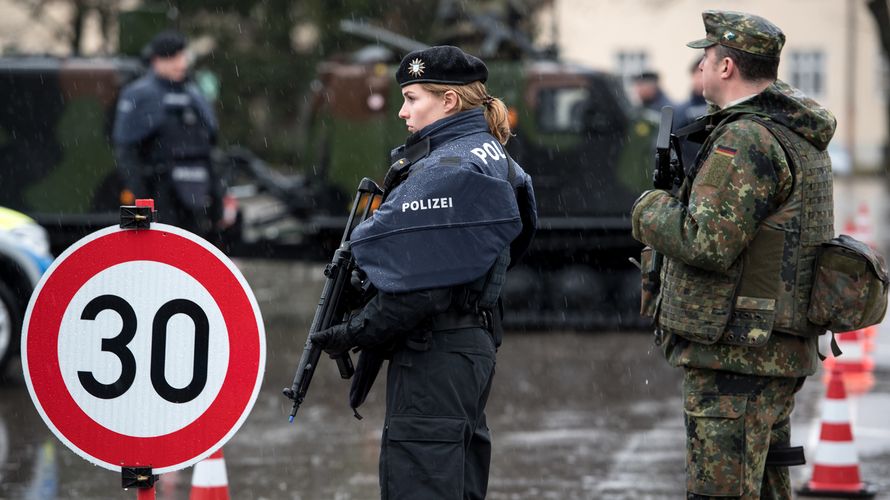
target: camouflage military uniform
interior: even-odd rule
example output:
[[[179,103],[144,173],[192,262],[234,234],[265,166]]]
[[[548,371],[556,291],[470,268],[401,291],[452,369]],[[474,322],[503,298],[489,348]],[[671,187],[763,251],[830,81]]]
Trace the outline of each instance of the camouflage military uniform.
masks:
[[[786,316],[789,298],[781,298],[782,290],[798,286],[785,280],[799,278],[799,259],[789,259],[789,250],[804,240],[830,239],[830,164],[824,151],[834,131],[835,121],[830,112],[778,80],[758,94],[714,111],[705,118],[713,128],[703,146],[696,163],[676,197],[664,189],[645,192],[635,203],[632,216],[634,237],[666,256],[657,319],[664,336],[662,346],[670,364],[684,368],[684,404],[687,435],[687,490],[690,498],[726,497],[745,498],[791,498],[787,467],[766,466],[768,448],[783,448],[790,444],[789,418],[794,402],[793,395],[818,367],[817,332],[796,326]],[[707,11],[704,16],[708,38],[689,45],[704,48],[720,41],[748,52],[777,56],[785,37],[769,21],[743,14]],[[778,135],[783,129],[825,162],[824,168],[807,163],[797,177]],[[774,272],[758,275],[759,280],[775,280],[779,300],[760,298],[766,295],[744,293],[753,287],[748,275],[766,267]],[[756,252],[753,244],[785,226],[798,224],[799,231],[782,234],[778,252]],[[803,209],[788,208],[801,192],[822,191],[821,197],[805,199],[815,216],[802,225]],[[799,310],[802,293],[793,297]]]

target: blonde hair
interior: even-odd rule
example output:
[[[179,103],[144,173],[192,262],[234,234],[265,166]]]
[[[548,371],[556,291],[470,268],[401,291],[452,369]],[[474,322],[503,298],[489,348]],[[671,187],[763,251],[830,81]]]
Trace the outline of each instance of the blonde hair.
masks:
[[[479,81],[464,85],[457,85],[426,83],[421,83],[422,89],[437,95],[441,95],[450,90],[455,92],[459,99],[459,106],[458,111],[464,111],[480,107],[484,108],[484,113],[490,132],[501,144],[505,145],[511,136],[508,111],[506,106],[501,99],[489,95],[484,84]]]

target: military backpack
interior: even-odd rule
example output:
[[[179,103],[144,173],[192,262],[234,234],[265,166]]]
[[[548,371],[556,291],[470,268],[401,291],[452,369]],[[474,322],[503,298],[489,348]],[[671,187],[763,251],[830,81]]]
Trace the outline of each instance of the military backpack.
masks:
[[[884,258],[870,246],[847,235],[842,235],[822,244],[817,257],[814,272],[814,281],[807,316],[811,322],[834,332],[845,332],[863,328],[880,323],[885,315],[888,302],[888,274]]]

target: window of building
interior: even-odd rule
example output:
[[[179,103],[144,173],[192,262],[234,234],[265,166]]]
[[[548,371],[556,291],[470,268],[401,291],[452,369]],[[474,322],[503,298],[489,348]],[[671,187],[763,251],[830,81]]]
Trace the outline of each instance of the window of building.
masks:
[[[616,55],[615,59],[616,69],[616,73],[621,76],[625,83],[627,84],[633,76],[638,75],[644,71],[649,70],[648,59],[648,55],[645,51],[638,50],[634,51],[619,51]]]
[[[825,68],[825,58],[824,53],[820,50],[811,50],[807,51],[792,51],[789,58],[790,74],[790,84],[811,96],[822,96],[825,92],[826,77]]]

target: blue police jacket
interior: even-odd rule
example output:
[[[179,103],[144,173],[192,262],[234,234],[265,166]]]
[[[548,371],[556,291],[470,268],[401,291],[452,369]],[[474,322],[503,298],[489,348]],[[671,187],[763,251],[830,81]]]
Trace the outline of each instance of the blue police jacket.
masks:
[[[124,88],[119,99],[112,137],[115,144],[128,145],[141,142],[159,131],[166,123],[169,118],[168,108],[176,106],[188,106],[195,109],[204,129],[209,131],[214,138],[218,129],[217,121],[213,110],[194,85],[182,82],[173,82],[160,77],[153,72],[150,72]]]
[[[411,165],[407,178],[393,190],[372,216],[354,229],[350,243],[357,263],[377,289],[389,293],[399,293],[468,283],[484,275],[491,268],[498,256],[513,245],[520,248],[510,248],[514,261],[523,253],[534,232],[537,216],[531,178],[506,153],[503,147],[490,133],[482,109],[473,109],[439,120],[411,136],[405,146],[393,151],[396,156],[407,147],[422,140],[429,140],[429,154]]]

